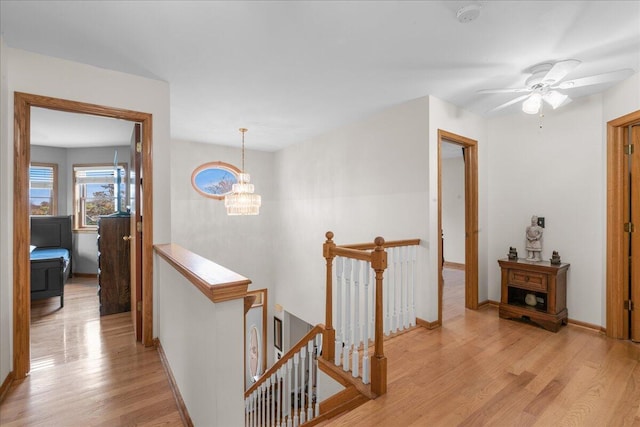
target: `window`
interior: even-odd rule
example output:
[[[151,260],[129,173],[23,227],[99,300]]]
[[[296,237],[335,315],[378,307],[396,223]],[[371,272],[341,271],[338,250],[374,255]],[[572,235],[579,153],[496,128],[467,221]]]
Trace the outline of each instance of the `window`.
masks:
[[[103,164],[105,165],[74,165],[73,169],[74,187],[74,197],[75,229],[96,229],[99,217],[105,215],[109,215],[119,212],[126,212],[129,208],[125,206],[128,199],[127,190],[127,164],[120,164],[116,166]]]
[[[30,182],[29,187],[30,211],[31,215],[57,215],[57,165],[53,164],[32,162],[29,169],[29,178]]]

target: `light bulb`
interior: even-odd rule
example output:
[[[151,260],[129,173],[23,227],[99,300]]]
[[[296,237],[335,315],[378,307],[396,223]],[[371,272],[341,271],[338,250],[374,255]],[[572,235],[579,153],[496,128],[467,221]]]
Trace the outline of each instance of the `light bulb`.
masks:
[[[533,93],[528,99],[523,102],[522,107],[522,111],[528,114],[536,114],[540,111],[541,103],[542,96],[538,93]]]

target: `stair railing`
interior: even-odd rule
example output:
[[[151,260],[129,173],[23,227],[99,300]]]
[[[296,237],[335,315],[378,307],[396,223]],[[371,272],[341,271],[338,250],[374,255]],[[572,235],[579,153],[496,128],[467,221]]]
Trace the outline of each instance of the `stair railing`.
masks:
[[[316,393],[318,373],[317,356],[322,350],[322,338],[325,326],[320,324],[311,329],[299,342],[286,353],[251,386],[245,393],[245,427],[297,427],[313,419],[319,415],[319,404]]]
[[[420,243],[419,239],[386,242],[379,236],[371,243],[337,246],[333,240],[334,234],[330,231],[325,234],[327,239],[323,246],[323,254],[326,260],[326,327],[324,335],[325,348],[323,354],[325,359],[343,367],[343,371],[351,371],[352,377],[360,377],[364,384],[370,384],[371,393],[379,396],[386,393],[387,360],[384,354],[383,333],[389,334],[414,326],[416,322],[414,297],[416,277],[416,247]],[[369,357],[369,345],[373,341],[374,347],[373,358]],[[333,268],[335,258],[335,287]],[[372,284],[372,272],[376,283]]]

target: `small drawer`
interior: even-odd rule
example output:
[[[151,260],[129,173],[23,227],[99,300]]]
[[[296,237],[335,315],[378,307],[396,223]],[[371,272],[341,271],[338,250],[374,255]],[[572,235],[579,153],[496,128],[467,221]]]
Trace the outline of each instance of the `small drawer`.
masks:
[[[520,270],[509,270],[509,283],[525,289],[536,291],[540,291],[547,292],[547,275],[528,271]]]

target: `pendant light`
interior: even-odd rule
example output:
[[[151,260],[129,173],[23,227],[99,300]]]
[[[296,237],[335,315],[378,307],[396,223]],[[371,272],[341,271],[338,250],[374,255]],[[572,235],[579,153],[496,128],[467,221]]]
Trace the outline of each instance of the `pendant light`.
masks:
[[[225,196],[225,205],[228,215],[258,215],[261,204],[261,196],[254,193],[254,185],[250,183],[250,175],[244,171],[244,161],[245,157],[244,150],[244,135],[248,129],[244,128],[238,129],[242,134],[242,158],[241,171],[238,175],[238,182],[232,185],[232,192]]]

